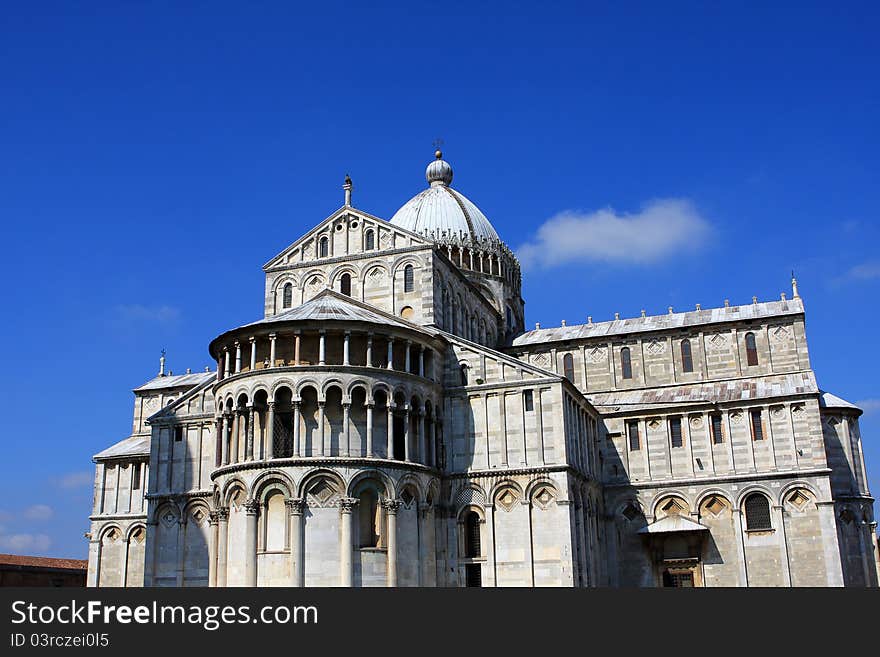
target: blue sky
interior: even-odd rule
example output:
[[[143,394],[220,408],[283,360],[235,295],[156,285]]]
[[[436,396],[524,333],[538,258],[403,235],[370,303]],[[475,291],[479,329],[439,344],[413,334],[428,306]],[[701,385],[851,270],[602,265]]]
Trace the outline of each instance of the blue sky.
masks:
[[[93,454],[129,434],[134,388],[154,375],[163,346],[175,373],[208,366],[207,342],[224,329],[262,316],[262,263],[342,204],[341,179],[352,174],[355,206],[386,218],[425,185],[423,171],[440,136],[458,188],[483,208],[507,243],[528,256],[524,287],[528,325],[627,317],[683,309],[779,298],[795,269],[806,305],[809,346],[821,387],[867,407],[861,425],[872,488],[880,491],[880,387],[877,383],[880,262],[876,208],[880,206],[876,3],[837,3],[780,5],[701,3],[448,3],[300,6],[289,3],[22,3],[5,7],[0,36],[0,212],[6,247],[0,265],[5,286],[2,331],[6,368],[0,390],[7,405],[2,432],[4,457],[0,482],[0,551],[85,557]],[[542,241],[563,220],[575,221],[580,236],[562,248],[541,249]]]

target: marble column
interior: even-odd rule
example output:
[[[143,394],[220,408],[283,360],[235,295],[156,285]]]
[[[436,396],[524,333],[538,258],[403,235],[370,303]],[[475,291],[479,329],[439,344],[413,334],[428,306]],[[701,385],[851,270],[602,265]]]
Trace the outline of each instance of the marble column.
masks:
[[[326,343],[326,332],[323,330],[319,330],[319,365],[325,365]]]
[[[373,337],[372,333],[368,333],[367,337],[366,348],[366,367],[372,367],[372,339]]]
[[[394,499],[386,499],[381,503],[386,513],[386,529],[387,535],[386,539],[387,559],[387,587],[397,587],[397,513],[401,505],[401,501]]]
[[[425,376],[424,363],[424,347],[420,345],[419,347],[418,364],[418,374],[421,378]]]
[[[293,407],[293,430],[294,436],[293,455],[300,457],[304,456],[304,447],[302,444],[300,433],[300,401],[295,401],[292,403]]]
[[[294,335],[294,365],[298,367],[301,363],[301,336],[300,331],[296,331]]]
[[[217,511],[209,513],[209,576],[208,587],[217,587],[217,568],[219,521]]]
[[[366,457],[373,457],[373,444],[372,446],[373,438],[373,402],[366,402]]]
[[[249,337],[250,349],[250,371],[254,371],[256,368],[256,337]]]
[[[245,538],[245,586],[254,587],[257,585],[257,539],[258,525],[257,521],[259,512],[260,505],[258,501],[254,500],[248,500],[245,504],[246,519]]]
[[[231,355],[227,347],[223,346],[224,358],[224,378],[230,376],[231,372]]]
[[[393,370],[393,347],[394,339],[389,337],[387,347],[387,369]]]
[[[343,408],[343,416],[344,438],[345,443],[344,456],[351,456],[351,439],[350,414],[351,402],[345,402],[342,404]],[[343,451],[340,445],[339,453]]]
[[[319,431],[318,444],[318,456],[324,456],[330,450],[325,451],[325,405],[325,401],[318,401],[318,427]],[[314,454],[314,447],[313,449],[313,456]]]
[[[407,340],[405,344],[405,360],[404,371],[410,374],[411,366],[411,341]]]
[[[241,359],[242,361],[241,345],[239,341],[234,341],[235,351],[235,372],[236,374],[241,372]]]
[[[243,417],[243,410],[237,407],[233,412],[233,435],[232,446],[230,450],[230,460],[233,464],[239,462],[239,455],[241,435],[241,428]]]
[[[350,365],[350,331],[345,331],[344,335],[343,348],[343,365],[346,366]]]
[[[346,587],[352,587],[353,583],[353,533],[352,529],[353,519],[353,512],[357,507],[359,500],[356,498],[340,498],[339,503],[341,528],[340,563],[341,573],[340,571],[341,586]]]
[[[276,339],[277,337],[275,333],[269,333],[270,343],[270,367],[276,367]]]
[[[304,578],[303,545],[303,520],[305,501],[301,498],[287,499],[286,503],[290,516],[290,585],[294,587],[302,587]]]
[[[247,429],[245,451],[245,460],[250,461],[254,460],[254,431],[255,407],[251,404],[248,408]]]
[[[273,401],[268,402],[266,437],[266,447],[267,459],[271,459],[275,458],[274,449],[274,433],[275,411],[275,402]]]
[[[225,412],[222,417],[221,449],[221,465],[229,465],[229,459],[229,415]]]
[[[228,527],[229,511],[228,507],[219,507],[216,512],[218,521],[217,563],[216,570],[216,587],[226,587],[227,583],[227,566],[228,544]]]
[[[394,407],[389,398],[387,405],[387,446],[386,457],[389,459],[394,459],[394,454],[393,448],[394,442],[393,430],[394,418]]]
[[[404,449],[404,460],[408,462],[411,460],[410,456],[410,410],[409,405],[405,405],[404,408],[404,423],[403,421],[404,429],[403,435]]]

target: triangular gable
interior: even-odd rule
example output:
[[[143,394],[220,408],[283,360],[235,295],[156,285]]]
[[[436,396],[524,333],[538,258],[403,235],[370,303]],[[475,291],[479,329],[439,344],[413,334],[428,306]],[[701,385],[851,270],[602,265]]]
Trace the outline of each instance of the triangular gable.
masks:
[[[438,331],[448,342],[459,345],[461,347],[489,357],[512,368],[522,370],[524,374],[529,374],[534,377],[539,378],[551,378],[561,380],[565,378],[556,373],[525,362],[493,349],[477,343],[472,342],[458,336],[442,331]]]
[[[432,245],[431,241],[422,236],[407,229],[391,224],[386,220],[349,206],[342,206],[268,261],[263,266],[264,271],[268,271],[278,267],[284,267],[301,262],[294,258],[302,247],[316,238],[318,234],[326,231],[327,227],[345,215],[355,215],[363,221],[377,224],[378,228],[397,233],[408,238],[413,245]],[[387,250],[388,247],[383,248],[381,238],[377,237],[376,252]]]
[[[176,410],[180,409],[182,405],[187,404],[193,398],[212,385],[215,381],[215,377],[211,376],[201,384],[195,386],[167,405],[146,419],[147,424],[160,418],[176,415]]]

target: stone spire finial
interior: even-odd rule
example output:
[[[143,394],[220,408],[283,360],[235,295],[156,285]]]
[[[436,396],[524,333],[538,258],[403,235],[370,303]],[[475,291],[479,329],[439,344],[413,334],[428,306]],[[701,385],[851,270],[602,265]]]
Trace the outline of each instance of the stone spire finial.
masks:
[[[757,305],[758,302],[758,298],[755,294],[752,298],[752,300],[753,304]]]
[[[793,269],[791,274],[792,294],[792,298],[800,298],[798,287],[797,279],[796,278]]]
[[[159,376],[165,376],[166,352],[167,351],[163,348],[161,352],[160,363]]]
[[[346,174],[344,181],[343,188],[345,195],[345,200],[344,205],[350,207],[352,200],[352,194],[353,184],[349,174]]]
[[[641,309],[641,317],[644,318],[646,317],[646,311],[645,309]]]

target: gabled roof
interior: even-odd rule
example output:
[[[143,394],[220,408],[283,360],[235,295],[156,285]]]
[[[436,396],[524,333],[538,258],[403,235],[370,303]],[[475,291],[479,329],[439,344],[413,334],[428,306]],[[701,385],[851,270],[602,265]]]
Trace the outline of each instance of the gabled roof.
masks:
[[[132,456],[149,456],[150,450],[150,434],[136,434],[124,439],[94,455],[92,459],[99,460]]]
[[[216,373],[204,373],[209,375],[198,385],[194,386],[146,419],[147,424],[160,417],[168,415],[177,409],[187,404],[190,399],[199,394],[204,389],[211,386],[215,380]]]
[[[615,320],[534,330],[524,333],[513,340],[513,346],[524,346],[552,342],[575,340],[673,329],[782,316],[803,314],[804,308],[800,297],[784,301],[774,301],[651,316]]]
[[[437,331],[449,342],[467,348],[478,353],[483,353],[514,368],[527,372],[535,376],[566,380],[564,377],[552,371],[521,360],[487,346],[476,343],[456,335],[443,331]]]
[[[157,376],[146,383],[134,389],[134,392],[140,392],[153,390],[167,389],[188,386],[197,386],[212,378],[214,374],[210,372],[202,372],[179,375],[171,375]]]
[[[820,407],[825,408],[840,408],[858,411],[862,410],[857,406],[831,393],[820,391]]]
[[[431,246],[433,242],[414,232],[398,225],[393,225],[386,220],[350,206],[342,206],[312,227],[305,233],[279,252],[263,265],[263,270],[267,271],[273,267],[283,263],[276,262],[289,251],[308,240],[328,222],[334,220],[342,214],[356,214],[363,218],[385,224],[388,229],[396,231],[406,235],[420,244]]]

